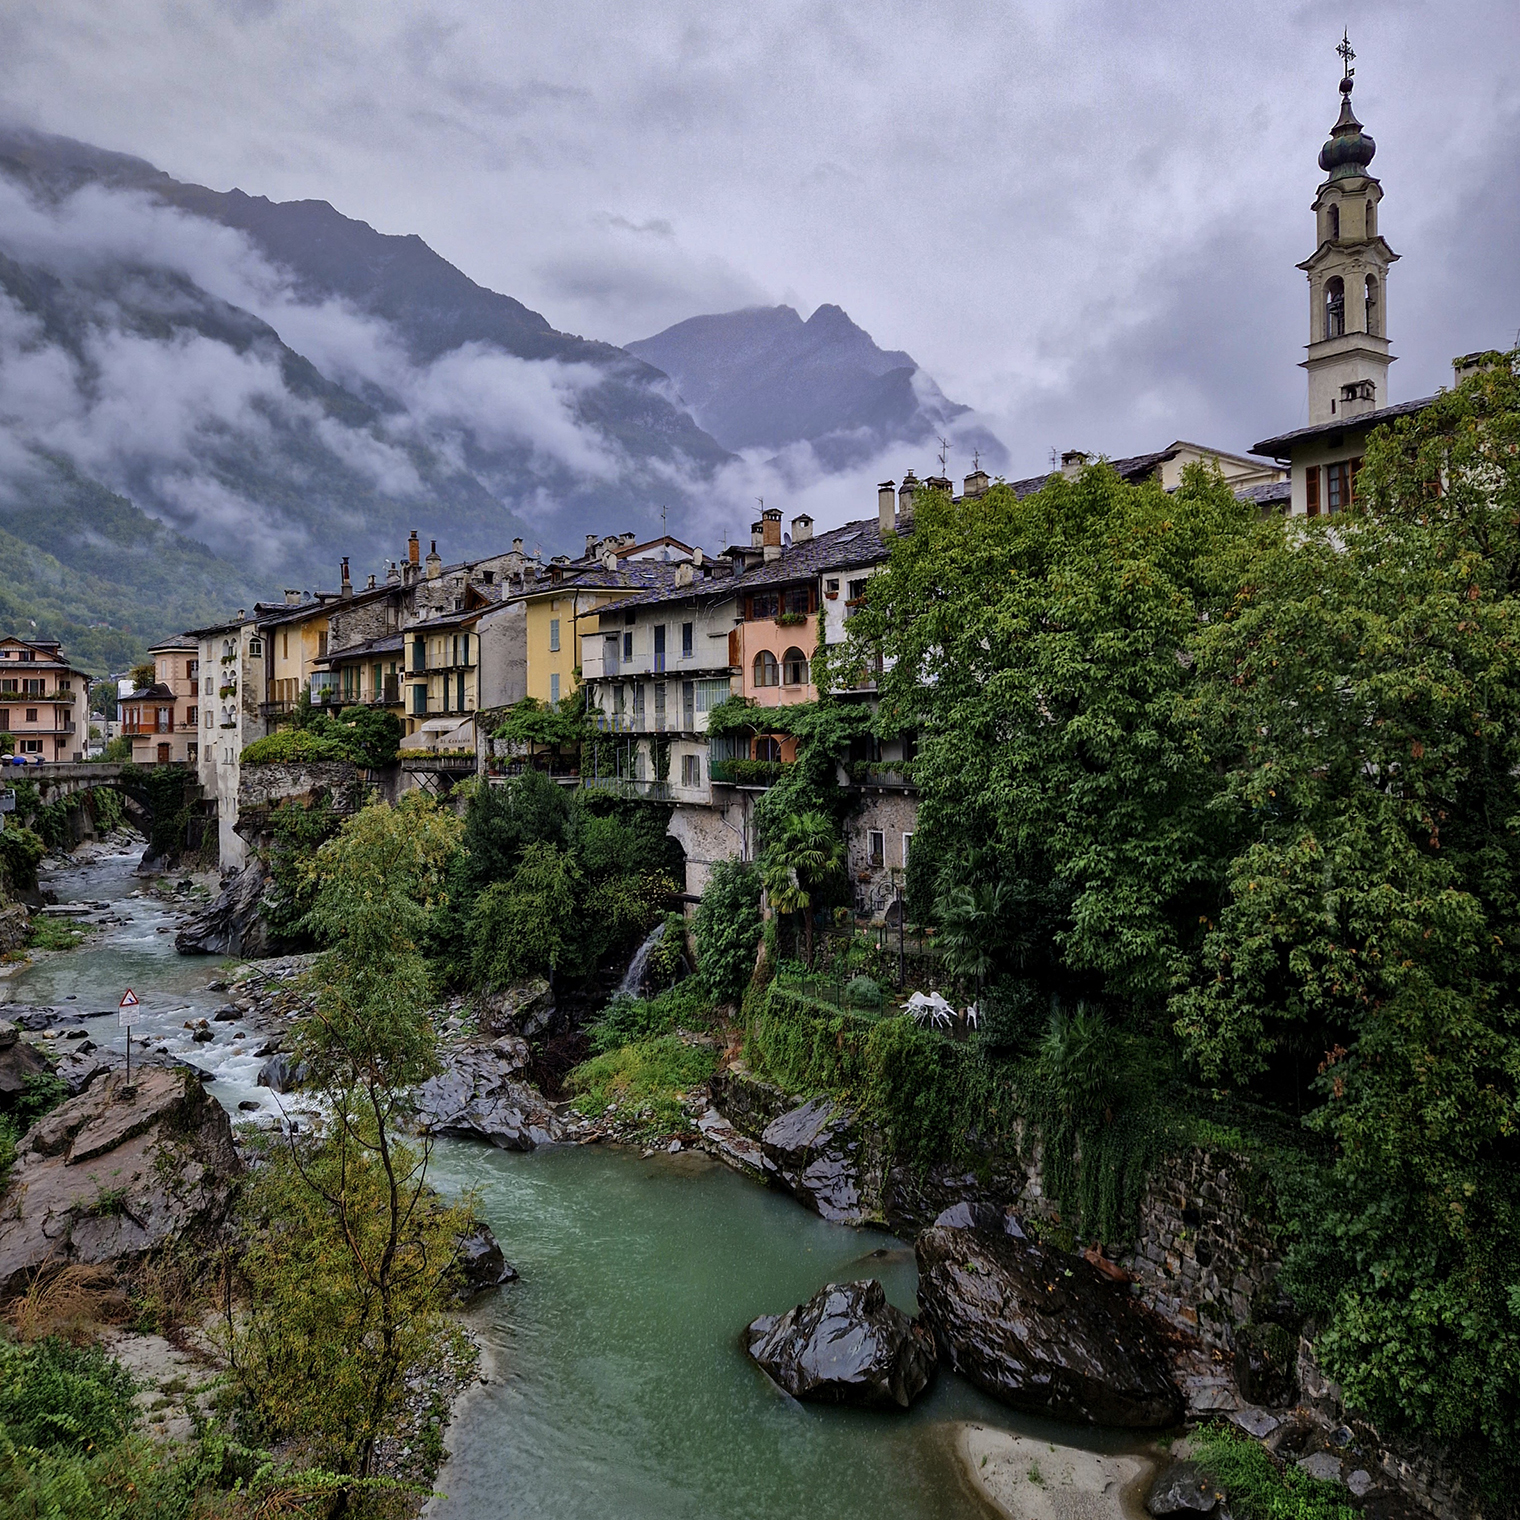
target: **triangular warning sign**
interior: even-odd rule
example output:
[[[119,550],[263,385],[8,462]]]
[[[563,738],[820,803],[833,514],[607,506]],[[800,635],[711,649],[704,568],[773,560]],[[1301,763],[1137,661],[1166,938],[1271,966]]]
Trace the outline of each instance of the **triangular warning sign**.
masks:
[[[139,1001],[134,992],[129,988],[125,993],[119,1004],[121,1008],[137,1006]]]

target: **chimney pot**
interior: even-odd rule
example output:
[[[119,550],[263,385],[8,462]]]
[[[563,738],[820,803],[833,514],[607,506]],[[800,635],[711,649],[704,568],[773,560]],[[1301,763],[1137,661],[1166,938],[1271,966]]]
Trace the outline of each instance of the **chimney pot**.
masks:
[[[512,540],[512,551],[517,554],[522,554],[523,550],[523,538],[517,537]]]
[[[792,519],[791,526],[791,539],[794,544],[805,542],[813,538],[813,520],[808,514],[799,514]]]
[[[900,522],[905,525],[912,515],[914,500],[919,483],[911,468],[905,476],[898,492],[898,517]]]
[[[763,522],[757,521],[751,524],[751,547],[757,548],[762,546],[763,542]]]
[[[367,585],[366,589],[371,590],[376,589],[376,574],[370,573],[367,579]]]
[[[704,552],[700,546],[694,548],[692,555],[692,564],[698,567],[702,566],[704,562]]]
[[[892,479],[878,484],[878,505],[879,531],[883,539],[895,531],[896,484]]]
[[[1065,451],[1061,454],[1060,473],[1067,478],[1072,478],[1079,474],[1082,469],[1087,463],[1090,456],[1084,451],[1074,449]]]
[[[299,590],[292,588],[285,588],[284,593],[285,605],[290,606],[299,604],[301,598]]]
[[[694,580],[693,566],[688,562],[681,562],[676,568],[675,583],[679,586],[690,586]]]
[[[416,530],[411,530],[408,542],[408,561],[414,565],[420,563],[420,544]]]
[[[968,498],[978,498],[986,494],[989,487],[989,477],[985,471],[978,469],[964,477],[964,496]]]
[[[597,534],[588,532],[585,536],[585,554],[588,558],[592,557],[596,553],[597,543]],[[513,541],[515,545],[520,545],[521,539]]]
[[[781,531],[782,513],[780,509],[767,508],[762,511],[762,545],[779,548],[781,544]]]

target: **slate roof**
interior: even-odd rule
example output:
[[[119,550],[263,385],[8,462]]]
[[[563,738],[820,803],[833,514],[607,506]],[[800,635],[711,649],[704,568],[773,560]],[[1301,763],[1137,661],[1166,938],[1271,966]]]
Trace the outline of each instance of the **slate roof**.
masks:
[[[1234,493],[1237,499],[1253,501],[1264,509],[1270,507],[1288,504],[1291,500],[1291,483],[1284,481],[1264,484],[1236,489]]]
[[[1126,481],[1137,482],[1151,476],[1161,464],[1175,457],[1176,448],[1145,454],[1103,461]],[[1035,493],[1063,473],[1058,470],[1010,483],[1019,499]],[[1099,456],[1093,456],[1091,463],[1099,462]]]
[[[336,660],[403,652],[405,633],[398,632],[346,646],[329,652],[327,656],[312,663],[317,666],[327,665]],[[430,623],[413,626],[430,627]]]
[[[161,651],[176,651],[180,650],[191,651],[198,650],[198,641],[185,632],[170,637],[156,643],[150,647],[150,653],[155,653]]]
[[[1324,435],[1354,431],[1360,432],[1401,417],[1417,414],[1438,399],[1436,395],[1426,397],[1382,408],[1350,417],[1299,429],[1253,444],[1250,453],[1280,459],[1292,451],[1284,446]]]

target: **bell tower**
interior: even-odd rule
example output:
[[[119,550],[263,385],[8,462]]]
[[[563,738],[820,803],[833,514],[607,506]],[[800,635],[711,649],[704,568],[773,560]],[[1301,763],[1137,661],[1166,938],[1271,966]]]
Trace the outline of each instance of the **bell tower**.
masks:
[[[1392,361],[1387,334],[1387,271],[1397,257],[1378,231],[1382,187],[1367,169],[1377,148],[1351,110],[1354,53],[1346,36],[1337,49],[1344,63],[1340,115],[1319,157],[1319,166],[1328,173],[1313,202],[1317,233],[1317,250],[1298,267],[1306,272],[1310,290],[1310,339],[1302,366],[1308,373],[1308,415],[1310,426],[1349,418],[1390,405],[1386,376]]]

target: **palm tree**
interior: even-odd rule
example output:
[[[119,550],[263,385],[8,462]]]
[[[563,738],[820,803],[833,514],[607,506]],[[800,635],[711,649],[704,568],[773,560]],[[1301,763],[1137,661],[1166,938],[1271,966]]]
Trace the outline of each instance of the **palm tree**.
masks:
[[[973,980],[979,996],[987,975],[997,963],[996,945],[999,935],[999,926],[1004,916],[1006,892],[1003,883],[992,885],[959,885],[942,892],[936,907],[940,926],[939,942],[945,967],[952,975]]]
[[[831,819],[820,811],[786,816],[764,857],[763,882],[773,909],[780,914],[803,913],[807,967],[812,968],[813,952],[812,909],[820,888],[843,870],[844,846]]]

